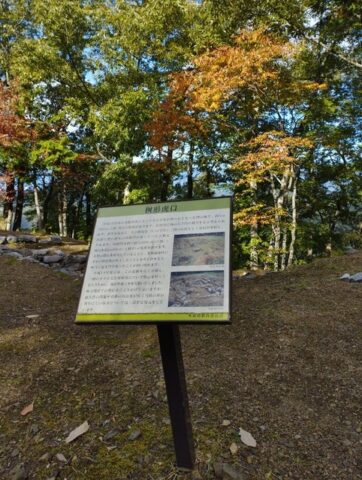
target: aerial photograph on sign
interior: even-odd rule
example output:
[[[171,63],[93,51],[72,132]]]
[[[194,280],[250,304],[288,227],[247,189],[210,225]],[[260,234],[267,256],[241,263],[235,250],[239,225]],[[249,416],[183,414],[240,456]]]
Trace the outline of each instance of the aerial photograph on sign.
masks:
[[[192,307],[215,306],[223,306],[224,302],[224,271],[206,271],[202,272],[172,272],[171,276],[168,307]]]
[[[211,265],[224,264],[225,235],[224,232],[217,232],[215,233],[209,233],[187,234],[175,235],[173,247],[172,266],[201,265]]]

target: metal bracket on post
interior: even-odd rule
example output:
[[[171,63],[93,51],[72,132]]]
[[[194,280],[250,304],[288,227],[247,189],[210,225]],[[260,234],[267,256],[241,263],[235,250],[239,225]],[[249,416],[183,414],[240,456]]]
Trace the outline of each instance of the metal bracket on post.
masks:
[[[192,470],[194,466],[195,457],[192,432],[192,428],[187,393],[179,329],[178,325],[172,324],[157,325],[157,327],[166,388],[174,442],[176,457],[176,463],[178,467]]]

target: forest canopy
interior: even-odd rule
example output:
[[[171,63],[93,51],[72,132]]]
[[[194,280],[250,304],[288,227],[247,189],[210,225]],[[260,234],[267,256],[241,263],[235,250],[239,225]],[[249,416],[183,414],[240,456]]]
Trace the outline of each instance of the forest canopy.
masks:
[[[360,81],[362,67],[360,2],[339,0],[316,1],[306,0],[231,1],[205,0],[0,0],[0,201],[2,205],[1,229],[18,230],[24,227],[89,240],[97,206],[202,198],[224,195],[234,195],[234,267],[271,268],[278,271],[320,255],[349,248],[361,248],[362,210]]]

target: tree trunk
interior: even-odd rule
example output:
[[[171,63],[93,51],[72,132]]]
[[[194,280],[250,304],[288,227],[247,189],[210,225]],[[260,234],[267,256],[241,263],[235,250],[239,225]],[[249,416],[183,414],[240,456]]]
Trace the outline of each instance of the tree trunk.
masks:
[[[126,187],[124,188],[123,195],[123,205],[128,205],[130,202],[130,198],[129,200],[130,194],[130,187],[131,187],[130,183],[127,183]]]
[[[85,193],[85,186],[83,190],[81,193],[80,197],[78,198],[77,205],[75,208],[76,212],[76,216],[74,220],[73,232],[72,233],[72,238],[79,238],[78,232],[82,229],[80,227],[82,224],[83,202],[83,200]]]
[[[287,249],[288,233],[288,229],[285,227],[282,232],[282,249],[280,259],[280,268],[283,272],[284,271],[286,267]]]
[[[92,235],[93,221],[92,222],[91,207],[91,198],[88,190],[85,192],[86,208],[86,235],[87,239]]]
[[[34,177],[33,184],[34,202],[36,213],[36,226],[37,230],[41,230],[43,227],[43,223],[42,210],[40,204],[39,189],[36,182],[36,180]]]
[[[280,220],[279,215],[275,215],[275,223],[273,227],[274,239],[274,271],[279,271],[280,246],[281,229],[280,228]]]
[[[77,224],[77,204],[75,201],[74,195],[70,195],[68,211],[69,212],[68,217],[68,223],[67,221],[68,227],[68,232],[71,238],[75,239],[75,231]]]
[[[50,201],[52,196],[54,183],[54,177],[51,177],[51,178],[45,198],[43,204],[43,218],[42,223],[43,221],[43,227],[47,228],[48,218],[48,209]]]
[[[289,179],[289,173],[285,172],[281,180],[275,179],[273,175],[271,175],[271,181],[272,193],[274,200],[274,206],[275,210],[274,219],[273,231],[274,235],[274,271],[279,271],[280,266],[281,254],[281,223],[282,217],[281,217],[284,207],[286,191]],[[276,181],[280,182],[279,183],[279,188],[276,188]]]
[[[296,237],[297,223],[297,210],[296,206],[297,190],[297,178],[295,177],[294,179],[291,203],[292,201],[292,214],[291,235],[291,239],[289,247],[288,263],[288,267],[291,267],[293,263],[294,259],[294,253]]]
[[[67,236],[67,202],[65,186],[63,182],[60,182],[58,196],[58,216],[59,230],[59,234],[62,238]]]
[[[274,258],[274,253],[273,255],[274,249],[274,239],[272,234],[271,236],[268,248],[267,260],[264,264],[264,269],[267,270],[269,269],[272,264],[273,266]]]
[[[15,177],[13,172],[6,172],[5,176],[6,189],[5,198],[3,208],[3,217],[5,221],[5,229],[9,232],[11,229],[13,217],[13,208],[15,197]]]
[[[21,228],[22,217],[24,202],[24,180],[19,177],[18,176],[17,187],[17,191],[16,204],[14,221],[13,228],[14,231],[22,229]]]
[[[189,156],[188,155],[187,175],[187,198],[192,200],[193,196],[193,171],[194,151],[194,146],[191,142]]]
[[[168,198],[169,188],[171,181],[172,173],[171,175],[172,168],[173,154],[173,150],[170,148],[168,148],[165,163],[165,169],[163,173],[163,177],[162,182],[160,199],[162,202],[167,201]]]
[[[251,224],[250,229],[250,268],[255,271],[259,265],[258,250],[257,246],[259,237],[258,234],[258,222],[256,221]],[[254,205],[256,201],[257,182],[251,182],[250,187],[253,192],[252,196],[254,197],[252,201]]]
[[[335,232],[336,224],[336,220],[332,217],[333,218],[329,218],[329,238],[325,248],[325,252],[327,256],[331,256],[332,252],[333,238],[333,236]]]
[[[280,214],[280,208],[283,202],[283,197],[281,194],[281,189],[276,189],[274,180],[272,182],[272,192],[274,200],[274,206],[275,210],[274,217],[274,223],[272,227],[273,234],[274,240],[273,245],[274,243],[274,271],[279,271],[280,250],[281,230],[280,221],[281,223]]]
[[[254,223],[250,226],[250,238],[251,236],[250,243],[250,259],[249,261],[251,270],[257,270],[259,266],[259,261],[258,250],[257,246],[259,238],[258,231],[258,222]]]
[[[212,197],[212,193],[211,188],[212,179],[209,168],[207,166],[206,169],[206,181],[207,193],[207,197],[210,198]]]

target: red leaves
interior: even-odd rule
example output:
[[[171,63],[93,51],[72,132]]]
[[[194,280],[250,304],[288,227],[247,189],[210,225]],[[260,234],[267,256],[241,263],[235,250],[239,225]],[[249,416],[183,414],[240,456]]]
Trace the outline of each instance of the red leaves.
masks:
[[[188,138],[196,136],[201,136],[205,134],[205,128],[203,123],[198,117],[197,112],[192,109],[186,96],[182,97],[182,90],[185,85],[181,85],[181,92],[178,90],[171,91],[164,101],[160,104],[159,108],[155,113],[153,119],[146,125],[146,129],[149,133],[149,144],[156,149],[161,150],[165,145],[174,150],[180,147]],[[174,82],[173,86],[178,88],[178,84]]]
[[[9,87],[2,82],[0,85],[0,146],[6,147],[10,147],[25,141],[34,140],[36,137],[36,133],[31,122],[18,112],[19,97],[16,91],[16,83],[14,87]]]

